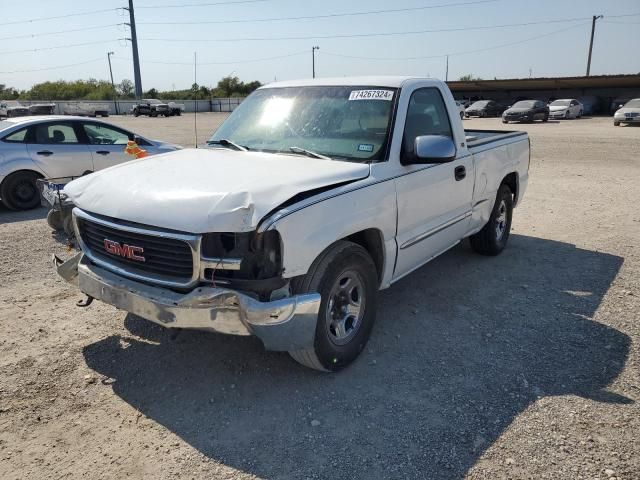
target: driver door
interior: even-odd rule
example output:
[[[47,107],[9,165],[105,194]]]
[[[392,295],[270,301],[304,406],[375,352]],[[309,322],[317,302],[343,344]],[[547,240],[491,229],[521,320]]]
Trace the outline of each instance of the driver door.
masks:
[[[85,121],[81,123],[82,130],[85,135],[89,149],[92,155],[95,171],[101,170],[133,159],[133,157],[125,153],[125,148],[129,139],[129,133],[119,129],[113,126],[97,122]]]

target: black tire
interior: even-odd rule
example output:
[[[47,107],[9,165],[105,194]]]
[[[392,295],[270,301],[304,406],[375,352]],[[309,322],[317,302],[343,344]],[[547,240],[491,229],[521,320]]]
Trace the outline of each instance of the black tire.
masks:
[[[62,213],[53,209],[48,211],[47,218],[47,223],[54,231],[59,231],[63,229],[63,222]]]
[[[545,115],[542,120],[544,122],[548,122],[548,115]]]
[[[503,184],[498,191],[495,204],[488,222],[480,231],[470,237],[470,243],[473,249],[478,253],[483,255],[494,256],[499,254],[503,251],[507,244],[511,227],[513,208],[513,195],[509,187]]]
[[[139,109],[134,109],[133,112],[134,117],[138,117],[140,114],[138,110]]]
[[[508,124],[508,121],[503,119],[502,122],[502,123],[507,124]]]
[[[38,189],[36,185],[36,180],[41,177],[35,172],[22,171],[14,173],[10,175],[5,179],[0,187],[0,197],[5,205],[10,209],[15,210],[27,210],[35,208],[40,205],[40,198]]]
[[[378,288],[379,283],[375,264],[366,250],[358,244],[340,240],[324,251],[314,262],[306,275],[295,280],[293,286],[294,293],[319,292],[322,298],[316,328],[314,345],[306,349],[289,352],[293,359],[305,366],[322,371],[338,371],[347,366],[356,359],[368,341],[375,319]],[[357,319],[346,313],[344,302],[354,305],[357,301],[359,313]],[[336,321],[335,316],[339,312],[346,320]],[[341,337],[337,326],[340,322],[345,335]]]
[[[615,126],[620,126],[620,122],[618,121],[614,121],[613,124]]]

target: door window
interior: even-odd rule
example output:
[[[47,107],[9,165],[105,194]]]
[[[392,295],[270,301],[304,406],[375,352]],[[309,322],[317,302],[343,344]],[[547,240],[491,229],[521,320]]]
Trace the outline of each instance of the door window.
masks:
[[[113,127],[95,123],[84,123],[83,126],[85,132],[91,145],[126,145],[129,140],[129,134]]]
[[[18,143],[24,143],[26,138],[27,128],[23,128],[23,129],[17,131],[10,134],[3,138],[3,141],[7,142]]]
[[[403,154],[410,157],[414,155],[415,140],[418,136],[429,135],[441,135],[453,138],[451,127],[447,110],[440,92],[437,88],[422,88],[413,92],[409,102],[407,117],[405,124],[403,140]]]
[[[72,124],[68,122],[63,123],[53,123],[36,125],[34,128],[34,138],[36,144],[78,144],[79,142]]]

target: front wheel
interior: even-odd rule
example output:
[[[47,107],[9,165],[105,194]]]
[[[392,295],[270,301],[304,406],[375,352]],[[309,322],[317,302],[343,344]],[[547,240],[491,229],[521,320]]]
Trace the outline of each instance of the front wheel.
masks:
[[[470,242],[473,249],[478,253],[483,255],[494,256],[502,252],[506,246],[510,233],[513,209],[513,195],[510,189],[507,185],[501,185],[498,191],[495,204],[488,222],[480,231],[470,237]]]
[[[134,109],[133,113],[134,117],[138,117],[140,114],[138,110],[136,109]]]
[[[615,126],[620,126],[620,122],[618,121],[614,121],[613,124]]]
[[[295,280],[293,285],[294,293],[318,292],[322,297],[316,327],[314,345],[306,349],[289,352],[293,359],[305,366],[322,371],[337,371],[347,366],[357,358],[367,342],[375,320],[378,288],[378,278],[375,264],[366,250],[353,242],[339,241],[327,249],[316,259],[306,275]]]

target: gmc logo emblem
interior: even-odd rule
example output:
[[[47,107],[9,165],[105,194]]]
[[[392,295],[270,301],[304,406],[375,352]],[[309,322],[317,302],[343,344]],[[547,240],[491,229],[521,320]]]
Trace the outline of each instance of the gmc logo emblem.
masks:
[[[104,239],[104,248],[108,253],[113,255],[122,257],[141,262],[145,262],[145,257],[143,256],[144,250],[142,247],[128,245],[126,244],[121,244],[118,242],[107,239]]]

